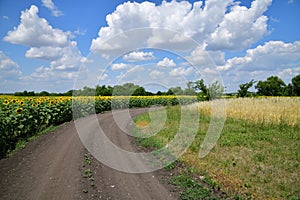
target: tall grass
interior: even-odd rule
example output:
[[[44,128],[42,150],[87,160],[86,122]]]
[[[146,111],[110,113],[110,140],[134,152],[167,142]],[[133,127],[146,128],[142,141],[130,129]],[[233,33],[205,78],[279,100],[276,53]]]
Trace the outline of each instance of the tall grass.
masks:
[[[191,109],[198,109],[200,113],[200,120],[198,132],[195,139],[189,149],[179,159],[186,164],[199,170],[202,175],[207,175],[214,181],[221,186],[222,190],[229,194],[242,196],[246,199],[300,199],[300,122],[299,118],[300,114],[300,98],[260,98],[226,99],[226,112],[227,118],[221,136],[213,150],[204,158],[200,159],[198,155],[199,148],[207,132],[210,123],[212,108],[219,101],[211,102],[202,102],[187,106]],[[171,113],[181,112],[179,107],[171,107],[166,110],[172,118],[157,135],[143,140],[143,144],[149,145],[148,141],[160,146],[166,145],[172,138],[177,130],[173,130],[178,124],[180,120],[180,114],[175,115]],[[140,120],[145,121],[141,116],[136,119],[136,123]],[[165,144],[159,145],[156,144],[162,142]]]
[[[293,126],[300,126],[300,98],[296,97],[272,97],[264,98],[244,98],[226,99],[226,114],[228,118],[236,119],[240,120],[244,120],[251,123],[258,124],[277,124],[275,125],[283,124]],[[208,115],[210,115],[211,111],[212,102],[205,101],[197,104],[201,113]]]

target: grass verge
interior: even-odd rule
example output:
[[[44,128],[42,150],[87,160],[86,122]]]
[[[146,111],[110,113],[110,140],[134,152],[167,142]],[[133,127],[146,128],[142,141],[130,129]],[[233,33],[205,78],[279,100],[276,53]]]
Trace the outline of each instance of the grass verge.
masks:
[[[42,135],[48,133],[48,132],[52,132],[56,130],[58,127],[59,126],[55,126],[51,125],[53,126],[48,127],[41,131],[27,138],[23,138],[18,140],[14,149],[8,152],[7,156],[10,157],[17,151],[21,149],[24,149],[27,144],[31,141],[34,141],[35,140]]]
[[[197,170],[202,174],[206,174],[208,178],[221,187],[222,190],[234,198],[251,199],[299,199],[300,195],[300,176],[299,172],[300,162],[300,131],[298,126],[292,126],[285,123],[276,124],[268,123],[257,123],[235,118],[228,118],[224,126],[221,136],[213,150],[205,158],[201,159],[198,156],[199,147],[202,143],[210,123],[210,116],[206,114],[201,113],[199,123],[199,128],[195,139],[188,149],[179,159],[179,161]],[[133,128],[134,135],[143,135],[146,133],[151,133],[151,137],[137,139],[142,146],[152,149],[160,148],[169,143],[177,132],[181,117],[180,106],[166,108],[167,116],[166,120],[161,119],[160,110],[150,112],[157,112],[156,121],[165,121],[163,128],[155,135],[151,131],[153,120],[148,113],[143,114],[135,118],[135,123],[144,125]],[[196,192],[200,186],[196,183],[192,185],[187,174],[182,174],[174,180],[173,184],[181,184],[185,194],[181,199],[200,199],[202,194]],[[190,185],[191,187],[187,187],[184,185]]]

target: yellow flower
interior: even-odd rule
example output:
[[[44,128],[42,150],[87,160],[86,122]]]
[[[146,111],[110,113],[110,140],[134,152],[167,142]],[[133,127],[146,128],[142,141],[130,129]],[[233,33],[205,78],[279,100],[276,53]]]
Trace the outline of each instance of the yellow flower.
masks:
[[[9,102],[10,101],[6,100],[4,102],[5,105],[9,104]]]
[[[18,108],[16,111],[17,114],[20,114],[23,110],[23,108]]]

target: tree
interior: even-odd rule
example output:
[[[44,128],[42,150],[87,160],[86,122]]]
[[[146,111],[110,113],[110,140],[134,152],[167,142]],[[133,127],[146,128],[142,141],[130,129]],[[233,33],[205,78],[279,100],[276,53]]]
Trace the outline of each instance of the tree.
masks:
[[[139,87],[133,92],[132,96],[146,96],[147,93],[146,92],[145,88],[141,87]]]
[[[198,80],[194,82],[188,82],[188,84],[192,86],[192,88],[196,91],[198,91],[198,94],[197,95],[199,100],[208,100],[208,91],[203,79],[199,79],[201,80]]]
[[[176,87],[175,87],[168,89],[171,90],[173,94],[178,95],[183,95],[184,92],[180,86]]]
[[[183,91],[184,95],[196,95],[196,93],[193,87],[193,82],[189,81],[188,83],[187,81],[187,87],[184,91],[184,93]]]
[[[238,91],[237,97],[245,97],[249,96],[250,92],[249,94],[248,89],[252,87],[256,81],[254,81],[253,78],[250,82],[242,84],[239,85],[240,89]]]
[[[298,96],[300,96],[300,75],[298,75],[296,76],[292,79],[292,81],[293,95]]]
[[[220,98],[224,93],[225,89],[224,86],[223,86],[217,81],[213,82],[213,83],[209,85],[208,89],[208,93],[207,94],[208,100],[212,100]]]
[[[112,96],[112,94],[113,88],[110,86],[106,87],[105,85],[99,86],[98,84],[96,87],[96,96]]]
[[[279,77],[275,76],[270,76],[272,77],[268,77],[266,81],[259,81],[255,87],[258,91],[257,92],[258,95],[267,96],[280,96],[284,95],[284,90],[286,86],[286,85]]]
[[[194,82],[187,82],[189,88],[189,86],[191,87],[195,90],[193,91],[198,91],[198,93],[197,95],[199,100],[213,100],[218,98],[221,97],[225,90],[225,88],[217,81],[214,82],[207,87],[204,83],[204,81],[205,80],[201,79]]]

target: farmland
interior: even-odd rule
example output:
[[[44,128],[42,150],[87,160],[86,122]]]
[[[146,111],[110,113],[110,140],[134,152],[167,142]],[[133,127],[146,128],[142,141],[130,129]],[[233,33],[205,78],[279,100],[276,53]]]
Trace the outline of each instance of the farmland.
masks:
[[[205,157],[200,159],[198,156],[199,148],[202,143],[208,129],[211,118],[212,106],[218,105],[218,101],[208,102],[201,102],[188,106],[193,110],[197,110],[200,112],[199,129],[195,139],[189,148],[178,160],[190,168],[193,172],[197,172],[196,177],[200,177],[204,176],[212,180],[215,185],[220,186],[222,190],[231,195],[247,199],[299,199],[300,177],[299,171],[300,157],[300,98],[275,97],[273,98],[246,98],[230,99],[226,100],[226,112],[227,118],[221,136],[213,150]],[[155,136],[138,140],[142,146],[153,148],[161,148],[171,141],[178,130],[181,116],[181,107],[175,106],[166,109],[168,118],[163,128]],[[144,134],[151,125],[151,120],[148,113],[138,116],[135,120],[137,126],[132,130],[139,134]],[[160,116],[160,110],[151,112],[158,112],[154,116]],[[182,196],[183,200],[189,196]],[[179,177],[186,176],[181,174]]]
[[[23,141],[48,127],[54,126],[68,121],[95,113],[99,113],[113,109],[144,107],[155,105],[166,106],[167,118],[163,128],[153,137],[137,139],[143,147],[160,148],[166,145],[176,134],[181,118],[181,108],[178,104],[182,105],[191,104],[186,107],[195,112],[200,112],[199,128],[195,139],[188,150],[178,159],[199,176],[205,176],[229,195],[255,199],[299,199],[299,169],[300,158],[299,154],[300,132],[300,97],[240,98],[226,99],[226,121],[221,136],[213,150],[204,158],[200,159],[198,156],[199,148],[206,134],[210,123],[212,109],[220,100],[194,103],[198,100],[193,96],[116,96],[110,97],[106,96],[50,97],[29,97],[1,96],[0,101],[1,157],[4,157],[17,146],[19,141]],[[136,125],[135,134],[151,132],[151,119],[147,113],[139,116],[135,119]],[[159,117],[166,116],[159,113],[163,110],[153,110],[152,116],[156,117],[156,122],[165,121]]]
[[[169,105],[186,104],[191,103],[196,101],[195,96],[133,96],[135,97],[117,96],[113,97],[109,96],[95,96],[60,97],[27,97],[5,96],[0,96],[0,128],[1,132],[0,145],[0,157],[4,157],[8,153],[15,148],[18,142],[23,141],[48,127],[54,126],[77,118],[83,117],[90,114],[99,113],[113,109],[117,109],[139,107],[145,107],[153,105],[161,105],[165,106]]]

